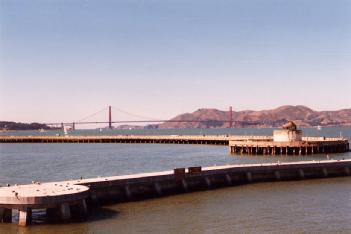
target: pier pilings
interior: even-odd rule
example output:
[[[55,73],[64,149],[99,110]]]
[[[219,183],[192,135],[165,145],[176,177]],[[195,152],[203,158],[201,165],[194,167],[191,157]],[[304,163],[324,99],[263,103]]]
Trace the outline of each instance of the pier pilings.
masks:
[[[349,144],[348,140],[340,138],[336,138],[324,139],[314,138],[316,139],[308,139],[300,141],[286,142],[262,141],[252,141],[254,140],[243,141],[233,140],[229,142],[230,153],[234,155],[236,154],[241,155],[269,155],[273,156],[278,155],[309,155],[325,153],[341,153],[349,151]]]

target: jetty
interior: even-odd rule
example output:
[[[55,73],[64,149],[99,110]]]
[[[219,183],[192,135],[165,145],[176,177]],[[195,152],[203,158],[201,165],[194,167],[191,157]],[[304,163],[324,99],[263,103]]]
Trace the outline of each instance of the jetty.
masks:
[[[84,214],[87,212],[86,198],[90,195],[89,191],[89,187],[70,183],[71,182],[44,183],[42,184],[38,182],[28,185],[13,186],[0,188],[0,219],[4,222],[12,222],[12,209],[17,209],[19,212],[19,226],[26,226],[32,222],[32,209],[46,209],[47,215],[50,217],[60,216],[62,221],[68,221],[71,217],[70,207],[76,205],[81,209],[81,213]]]
[[[64,136],[0,136],[0,143],[118,143],[135,144],[139,143],[144,144],[197,144],[220,145],[229,145],[229,139],[234,137],[235,139],[240,140],[248,139],[248,136],[233,136],[229,137],[229,135],[214,136],[208,135],[123,135],[101,136],[79,136],[68,135]],[[264,137],[257,137],[260,138],[266,138]]]
[[[251,183],[297,180],[351,176],[351,159],[347,160],[305,161],[301,162],[236,165],[231,165],[211,167],[203,167],[176,168],[172,171],[168,171],[98,178],[85,179],[57,182],[44,183],[34,182],[29,185],[20,185],[0,187],[0,222],[10,223],[13,219],[13,209],[18,210],[18,225],[25,226],[32,223],[32,212],[36,209],[45,209],[48,217],[57,221],[69,222],[73,216],[86,216],[90,206],[96,206],[105,204],[140,200],[150,198],[155,198],[174,194],[213,189],[228,186],[234,186]]]
[[[260,155],[303,155],[331,153],[341,153],[349,151],[349,143],[347,139],[343,138],[310,137],[303,137],[302,130],[297,129],[296,124],[292,121],[290,121],[283,125],[281,129],[274,130],[272,139],[249,139],[245,141],[233,139],[231,139],[229,143],[230,151],[233,154]]]
[[[342,153],[350,151],[348,139],[342,138],[336,138],[314,137],[304,137],[299,141],[278,142],[271,140],[261,140],[249,139],[245,141],[231,140],[229,141],[230,153],[234,155],[236,154],[247,155],[273,155],[271,156],[280,155],[311,155],[315,154],[336,153]]]
[[[0,136],[0,143],[109,143],[132,144],[186,144],[209,145],[229,146],[229,151],[231,154],[252,155],[302,155],[326,153],[341,153],[349,151],[349,143],[347,139],[343,138],[311,137],[302,137],[298,140],[279,141],[275,140],[273,136],[257,136],[209,135],[152,135],[148,136],[144,135],[114,135],[112,136]]]
[[[290,121],[280,128],[273,131],[273,136],[256,136],[216,135],[123,135],[101,136],[73,136],[67,134],[63,136],[0,136],[0,143],[113,143],[136,144],[194,144],[217,145],[222,145],[229,146],[229,150],[231,154],[260,155],[304,155],[330,153],[342,153],[350,151],[348,139],[342,137],[338,138],[316,137],[304,137],[301,130],[299,130],[294,122]]]

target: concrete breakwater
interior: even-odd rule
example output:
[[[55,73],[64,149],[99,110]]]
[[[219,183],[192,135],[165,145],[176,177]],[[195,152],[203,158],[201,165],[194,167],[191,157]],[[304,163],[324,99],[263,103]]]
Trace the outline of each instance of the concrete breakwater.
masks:
[[[297,180],[334,177],[351,175],[351,160],[329,160],[327,161],[310,161],[287,163],[252,164],[248,165],[234,165],[211,167],[199,167],[179,168],[169,171],[99,178],[47,183],[35,183],[31,185],[20,185],[0,188],[0,220],[4,222],[11,222],[12,213],[12,209],[16,209],[20,210],[19,225],[28,225],[31,220],[32,209],[46,209],[48,216],[53,216],[59,219],[66,221],[71,218],[71,211],[74,210],[76,215],[85,215],[87,211],[86,204],[90,205],[102,205],[108,203],[114,203],[152,198],[182,193],[205,190],[228,186],[233,186],[251,183],[279,181]]]

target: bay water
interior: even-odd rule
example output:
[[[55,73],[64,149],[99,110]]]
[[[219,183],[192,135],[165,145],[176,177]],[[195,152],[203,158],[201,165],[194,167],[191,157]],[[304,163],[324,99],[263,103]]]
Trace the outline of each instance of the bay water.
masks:
[[[281,182],[253,184],[173,196],[136,202],[124,203],[105,206],[91,212],[87,221],[67,224],[50,224],[40,223],[40,212],[33,217],[38,220],[37,224],[25,228],[19,227],[15,224],[0,224],[0,233],[282,233],[351,233],[351,177],[288,182]],[[230,155],[228,146],[188,145],[139,144],[0,144],[0,185],[11,184],[25,184],[33,181],[58,181],[72,179],[119,175],[168,170],[178,167],[222,165],[309,160],[326,160],[326,154],[307,156],[248,156]],[[69,133],[73,135],[157,134],[186,135],[225,135],[229,134],[242,135],[272,135],[272,129],[172,129],[170,130],[78,130]],[[305,135],[334,137],[341,136],[351,138],[351,128],[325,128],[321,129],[303,129]],[[42,133],[35,131],[0,132],[3,135],[51,135],[60,134],[60,131],[50,131]],[[351,152],[339,154],[330,154],[329,158],[336,159],[351,158]]]

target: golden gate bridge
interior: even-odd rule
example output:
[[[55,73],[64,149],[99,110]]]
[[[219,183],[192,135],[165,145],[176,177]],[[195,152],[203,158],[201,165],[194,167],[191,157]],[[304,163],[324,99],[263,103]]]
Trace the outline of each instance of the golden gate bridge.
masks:
[[[66,126],[70,126],[74,130],[76,129],[76,125],[80,125],[103,124],[108,124],[108,129],[113,129],[113,124],[118,124],[153,123],[166,123],[164,122],[173,123],[204,123],[208,122],[229,123],[227,127],[232,128],[234,123],[233,118],[233,111],[231,105],[229,108],[229,113],[227,119],[223,120],[214,120],[208,119],[204,120],[198,119],[190,119],[182,120],[172,119],[168,120],[151,118],[125,111],[118,108],[111,106],[109,106],[104,108],[77,121],[67,122],[55,122],[43,123],[49,126],[61,126],[62,130]],[[120,120],[116,121],[112,120],[112,110],[126,114],[130,116],[141,118],[143,120]],[[107,115],[108,121],[87,121],[87,119],[90,119],[95,116],[107,110]]]

